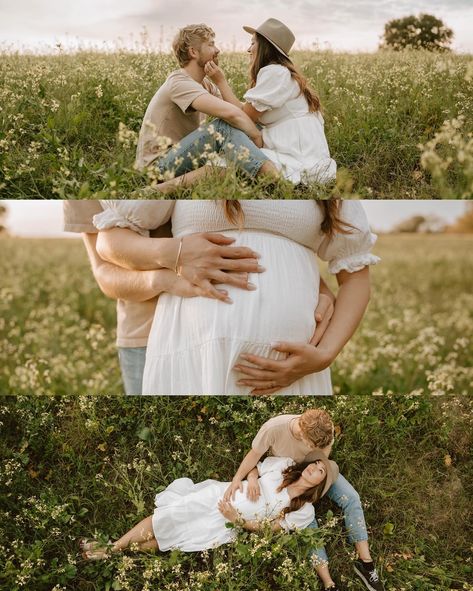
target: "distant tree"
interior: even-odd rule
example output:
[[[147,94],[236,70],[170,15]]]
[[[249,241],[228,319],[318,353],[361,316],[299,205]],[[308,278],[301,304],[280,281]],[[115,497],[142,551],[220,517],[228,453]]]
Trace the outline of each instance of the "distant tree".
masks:
[[[393,227],[392,232],[397,233],[413,233],[417,232],[420,225],[425,222],[425,217],[421,215],[416,215],[400,222],[395,226]]]
[[[446,225],[445,221],[441,218],[435,215],[429,215],[425,216],[421,215],[415,215],[400,222],[395,226],[393,227],[392,232],[397,233],[439,233],[445,231]]]
[[[406,48],[422,49],[441,51],[448,51],[453,37],[453,31],[444,24],[443,21],[432,15],[426,14],[421,14],[418,16],[409,16],[398,19],[394,19],[386,23],[381,48],[388,48],[399,50]]]
[[[464,233],[473,233],[473,203],[465,203],[465,210],[464,214],[459,217],[455,222],[455,223],[448,227],[447,230],[449,232]]]
[[[438,216],[434,214],[426,215],[423,222],[417,227],[417,232],[422,233],[443,233],[447,226],[445,220]]]

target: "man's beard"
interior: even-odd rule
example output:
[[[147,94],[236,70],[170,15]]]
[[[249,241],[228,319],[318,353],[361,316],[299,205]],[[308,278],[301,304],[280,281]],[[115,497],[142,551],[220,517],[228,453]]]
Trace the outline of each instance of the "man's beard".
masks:
[[[218,64],[218,56],[215,56],[215,57],[205,60],[198,58],[197,63],[199,67],[204,68],[204,67],[209,61],[213,61],[217,66]]]

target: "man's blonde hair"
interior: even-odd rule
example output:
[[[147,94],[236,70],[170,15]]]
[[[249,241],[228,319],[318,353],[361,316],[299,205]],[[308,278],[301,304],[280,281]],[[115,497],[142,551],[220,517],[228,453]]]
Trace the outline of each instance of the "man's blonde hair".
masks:
[[[189,48],[199,49],[202,43],[215,37],[214,31],[208,26],[204,24],[196,24],[192,25],[189,25],[179,30],[173,41],[172,47],[180,66],[183,67],[190,63]]]
[[[332,443],[334,434],[334,426],[329,414],[325,410],[319,409],[309,409],[302,414],[299,419],[299,425],[301,432],[305,439],[309,441],[317,448],[321,449],[326,447]]]

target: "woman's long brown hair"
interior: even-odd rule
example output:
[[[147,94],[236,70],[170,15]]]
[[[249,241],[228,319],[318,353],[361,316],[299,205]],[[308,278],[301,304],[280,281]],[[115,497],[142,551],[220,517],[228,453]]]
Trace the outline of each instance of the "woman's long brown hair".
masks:
[[[321,110],[321,105],[319,97],[313,89],[311,89],[305,77],[297,69],[291,60],[286,57],[262,36],[255,32],[257,43],[257,49],[255,57],[251,65],[250,72],[250,81],[251,87],[255,87],[257,76],[261,68],[271,64],[277,64],[286,67],[290,72],[292,78],[298,83],[301,92],[307,100],[310,112],[316,112]]]
[[[323,213],[323,220],[321,226],[322,232],[331,238],[335,232],[346,233],[350,232],[349,228],[354,228],[349,223],[345,222],[340,218],[339,213],[341,203],[341,199],[329,199],[325,200],[314,200]],[[244,214],[239,200],[224,200],[225,217],[233,224],[242,229],[244,222]]]
[[[302,495],[292,498],[289,506],[284,509],[282,513],[285,514],[299,509],[307,502],[312,504],[316,502],[320,499],[326,482],[327,474],[322,482],[311,488],[306,490]],[[291,484],[297,481],[306,467],[315,462],[301,462],[288,467],[283,472],[283,480],[277,491],[279,492]]]

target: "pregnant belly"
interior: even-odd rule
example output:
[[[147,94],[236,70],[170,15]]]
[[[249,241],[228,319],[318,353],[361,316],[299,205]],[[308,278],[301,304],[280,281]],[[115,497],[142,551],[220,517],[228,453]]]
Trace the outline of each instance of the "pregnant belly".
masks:
[[[226,286],[233,303],[228,304],[207,298],[182,298],[164,293],[159,300],[148,347],[152,349],[158,346],[160,353],[169,353],[204,344],[216,339],[228,339],[244,342],[267,345],[279,340],[309,342],[315,328],[314,311],[318,300],[319,274],[315,256],[312,251],[288,239],[268,233],[243,231],[224,233],[237,238],[236,245],[249,246],[261,255],[260,263],[267,271],[257,274],[250,274],[249,280],[258,287],[254,292]]]
[[[243,518],[247,520],[262,520],[271,516],[273,507],[270,507],[261,493],[257,501],[250,501],[246,496],[248,481],[243,481],[243,492],[237,491],[235,494],[235,498],[232,502],[233,506],[237,509]]]

